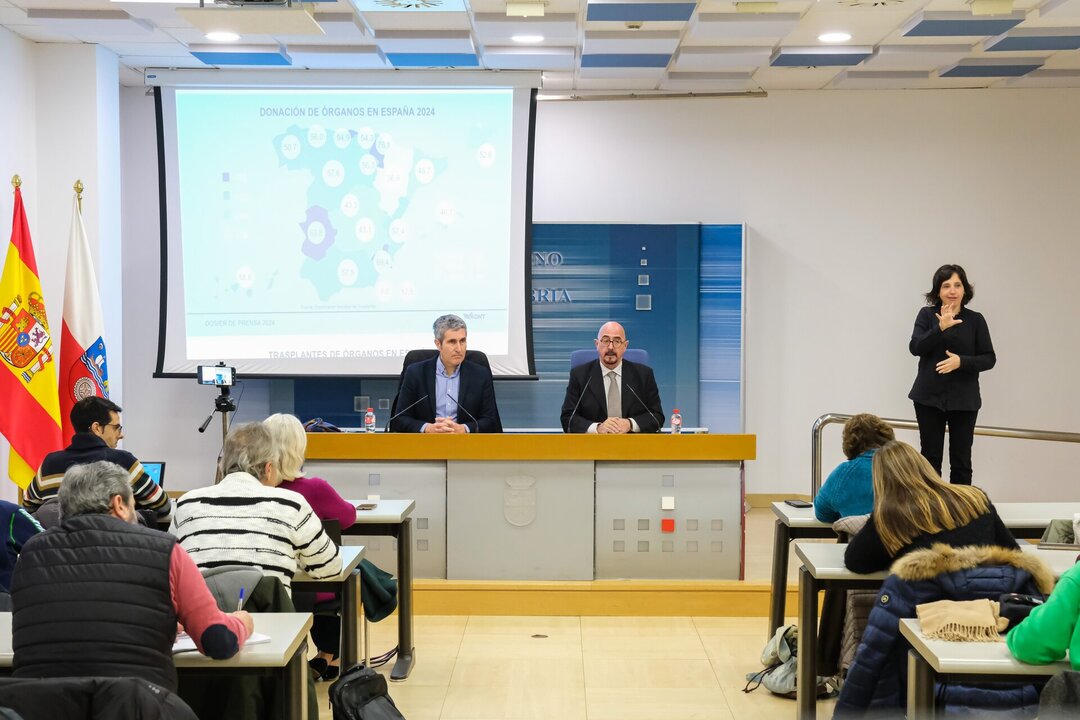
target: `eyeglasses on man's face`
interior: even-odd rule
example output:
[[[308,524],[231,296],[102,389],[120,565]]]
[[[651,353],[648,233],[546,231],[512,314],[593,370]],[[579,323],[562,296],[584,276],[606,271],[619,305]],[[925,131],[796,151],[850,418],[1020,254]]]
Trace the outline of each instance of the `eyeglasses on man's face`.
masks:
[[[610,346],[615,348],[620,347],[625,344],[626,341],[622,338],[618,337],[612,338],[606,336],[599,339],[598,343],[603,346]]]

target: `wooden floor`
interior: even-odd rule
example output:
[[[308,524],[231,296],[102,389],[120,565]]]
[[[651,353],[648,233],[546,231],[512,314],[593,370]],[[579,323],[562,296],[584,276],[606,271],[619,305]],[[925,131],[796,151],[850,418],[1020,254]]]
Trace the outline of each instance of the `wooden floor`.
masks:
[[[390,694],[408,720],[726,720],[795,718],[795,701],[776,697],[763,688],[744,694],[745,674],[761,668],[759,657],[765,640],[766,618],[692,617],[513,617],[473,616],[416,616],[417,665],[407,682],[389,684]],[[749,515],[747,529],[747,579],[769,580],[773,519],[769,509],[754,509]],[[376,655],[394,646],[396,639],[396,616],[371,626],[371,653]],[[320,719],[332,718],[326,698],[327,683],[319,683]],[[823,717],[831,717],[832,701],[818,707]]]

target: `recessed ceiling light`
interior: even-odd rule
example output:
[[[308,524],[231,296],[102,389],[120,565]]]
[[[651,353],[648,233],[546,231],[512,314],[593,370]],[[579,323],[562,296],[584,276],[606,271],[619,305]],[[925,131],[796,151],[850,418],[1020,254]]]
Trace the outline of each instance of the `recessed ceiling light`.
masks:
[[[527,35],[524,34],[520,35],[515,35],[511,37],[512,41],[522,44],[536,44],[544,41],[544,36],[540,35]]]
[[[236,42],[240,37],[237,33],[228,31],[212,31],[205,34],[206,39],[215,42]]]
[[[818,41],[825,43],[841,43],[849,41],[852,37],[850,33],[842,32],[827,32],[818,36]]]

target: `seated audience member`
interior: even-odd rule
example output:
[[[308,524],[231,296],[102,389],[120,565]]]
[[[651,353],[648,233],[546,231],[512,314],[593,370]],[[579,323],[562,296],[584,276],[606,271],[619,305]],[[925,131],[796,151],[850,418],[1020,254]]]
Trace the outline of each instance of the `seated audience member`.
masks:
[[[565,432],[611,434],[659,432],[664,422],[664,413],[653,371],[650,367],[622,359],[629,342],[623,326],[616,322],[606,322],[599,330],[595,342],[598,358],[571,369],[561,412],[561,424]]]
[[[273,414],[264,421],[271,434],[273,442],[279,453],[279,468],[283,480],[279,487],[300,494],[306,499],[317,516],[323,520],[338,520],[342,531],[356,522],[356,507],[343,499],[329,483],[321,478],[304,476],[303,470],[306,448],[306,434],[303,426],[295,416],[287,414]],[[339,652],[341,625],[339,616],[316,613],[313,620],[312,637],[320,654],[309,663],[315,671],[325,679],[331,679],[339,673],[336,661]],[[316,603],[332,601],[335,597],[335,593],[318,593],[315,599]]]
[[[19,555],[26,541],[43,530],[42,526],[23,508],[11,502],[0,500],[0,528],[4,529],[7,536],[4,547],[5,552],[0,553],[0,588],[4,591],[10,591],[12,573],[14,569]]]
[[[976,487],[944,483],[920,452],[901,441],[891,441],[882,446],[872,458],[874,501],[873,511],[863,529],[850,540],[845,555],[845,566],[855,573],[871,573],[888,569],[896,559],[914,550],[940,544],[956,547],[975,545],[1018,549],[1016,541],[999,517],[984,491]]]
[[[443,433],[501,433],[502,426],[496,402],[492,374],[488,366],[467,360],[467,327],[465,321],[455,315],[442,315],[433,322],[434,343],[440,354],[430,359],[411,364],[404,372],[396,407],[400,409],[390,424],[390,430],[396,432]]]
[[[1045,603],[1032,609],[1028,617],[1007,632],[1006,642],[1014,657],[1023,662],[1037,665],[1048,664],[1064,659],[1067,651],[1072,670],[1080,670],[1080,578],[1080,564],[1076,564],[1062,575]]]
[[[163,490],[145,473],[141,464],[131,453],[116,447],[123,437],[119,406],[106,398],[92,396],[79,401],[72,407],[70,418],[76,434],[71,439],[71,444],[65,449],[48,454],[24,495],[24,504],[33,513],[48,500],[56,496],[67,470],[74,465],[105,461],[118,465],[127,471],[137,509],[152,512],[160,523],[169,523],[172,511],[172,501]]]
[[[842,517],[869,514],[873,507],[873,485],[871,468],[874,452],[884,444],[895,439],[893,428],[873,414],[863,413],[852,416],[844,425],[842,437],[842,449],[848,460],[834,468],[814,499],[815,516],[821,522],[832,523]]]
[[[69,468],[59,491],[62,525],[28,539],[13,574],[13,676],[42,678],[91,676],[143,678],[175,693],[178,681],[171,654],[179,620],[202,653],[217,660],[233,657],[252,632],[252,619],[247,612],[223,613],[218,609],[197,567],[171,534],[138,526],[128,471],[121,467],[102,461]]]
[[[248,423],[231,431],[226,438],[220,465],[222,480],[218,484],[187,492],[177,503],[172,530],[198,566],[205,569],[226,565],[244,565],[259,568],[264,574],[278,577],[286,588],[290,589],[292,576],[301,569],[314,578],[330,577],[341,572],[341,558],[337,547],[326,534],[319,519],[302,495],[278,487],[283,478],[279,470],[279,453],[272,440],[270,432],[262,423]]]

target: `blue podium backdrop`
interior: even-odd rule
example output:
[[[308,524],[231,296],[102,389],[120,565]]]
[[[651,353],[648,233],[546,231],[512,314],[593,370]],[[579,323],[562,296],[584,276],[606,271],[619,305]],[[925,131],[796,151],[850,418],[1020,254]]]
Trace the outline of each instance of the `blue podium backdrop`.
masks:
[[[496,395],[505,428],[558,428],[572,350],[591,347],[602,322],[615,319],[624,325],[631,346],[647,350],[658,383],[666,417],[665,426],[674,407],[681,409],[685,426],[705,426],[715,433],[742,433],[743,225],[535,224],[532,239],[532,279],[533,343],[537,381],[496,381]],[[293,384],[293,411],[303,420],[317,416],[342,426],[360,427],[363,415],[353,410],[353,395],[370,395],[373,405],[394,395],[397,381],[369,378],[297,378]],[[383,411],[378,413],[380,427],[390,417]]]

